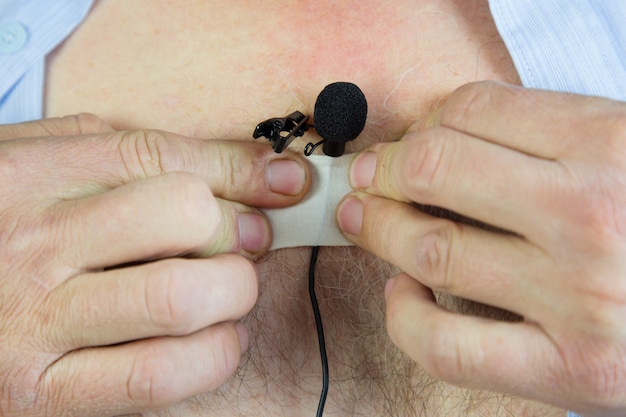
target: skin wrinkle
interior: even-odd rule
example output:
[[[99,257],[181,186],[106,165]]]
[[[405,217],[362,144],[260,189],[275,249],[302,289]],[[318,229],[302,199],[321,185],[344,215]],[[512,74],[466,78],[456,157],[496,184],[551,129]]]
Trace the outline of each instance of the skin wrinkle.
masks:
[[[329,415],[442,416],[521,416],[498,394],[453,389],[428,375],[390,342],[385,330],[383,288],[386,280],[398,272],[396,268],[357,248],[322,248],[317,273],[318,296],[327,339],[330,367]],[[213,392],[199,395],[174,409],[143,414],[162,416],[194,415],[205,416],[221,411],[233,416],[265,415],[269,416],[291,414],[313,415],[321,385],[321,369],[313,318],[307,292],[306,267],[309,261],[310,247],[272,252],[259,261],[259,302],[243,321],[250,333],[250,346],[233,378]],[[431,57],[405,62],[403,69],[375,74],[384,80],[361,79],[373,89],[365,92],[372,104],[365,131],[359,139],[348,144],[349,152],[357,151],[373,143],[397,139],[411,121],[426,119],[445,97],[444,91],[452,91],[458,80],[469,81],[473,69],[476,78],[490,75],[487,70],[493,63],[490,34],[476,51],[475,66],[465,71],[452,64],[446,65],[453,77],[439,73],[440,81],[421,86],[422,71],[426,71]],[[226,98],[218,109],[204,106],[202,112],[185,108],[185,100],[194,101],[197,97],[182,90],[179,109],[172,111],[166,124],[176,126],[176,132],[197,137],[220,139],[227,138],[243,139],[250,136],[254,121],[287,114],[296,109],[311,114],[315,97],[322,86],[291,75],[286,65],[270,56],[264,56],[253,73],[262,82],[271,77],[278,88],[262,88],[252,91],[248,105],[237,106]],[[436,293],[439,304],[452,311],[487,317],[520,319],[504,311]],[[451,20],[446,26],[460,33],[468,24],[465,19],[456,19],[454,8],[471,9],[476,1],[455,0],[456,5],[445,11],[421,9],[439,20]],[[412,87],[430,91],[402,115],[398,112],[407,105],[405,95]],[[315,130],[310,130],[305,137],[295,140],[289,149],[302,149],[307,142],[315,141]],[[232,117],[211,121],[211,113],[220,109],[230,112]],[[498,412],[485,414],[489,406],[495,398]],[[128,122],[118,123],[119,127],[131,127],[132,113]],[[208,96],[215,92],[208,87],[201,94]],[[107,108],[103,112],[96,113],[107,116]]]

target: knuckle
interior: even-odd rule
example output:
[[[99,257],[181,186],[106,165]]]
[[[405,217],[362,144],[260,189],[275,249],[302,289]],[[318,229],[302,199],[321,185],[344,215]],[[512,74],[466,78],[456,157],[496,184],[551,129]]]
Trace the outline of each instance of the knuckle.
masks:
[[[240,170],[243,164],[238,160],[234,148],[229,146],[216,146],[214,149],[214,158],[216,163],[212,166],[214,171],[211,176],[212,178],[217,179],[221,182],[220,186],[224,189],[230,189],[238,183],[237,179]]]
[[[452,165],[452,156],[454,152],[453,145],[454,141],[442,140],[439,134],[444,128],[438,127],[428,129],[423,136],[421,140],[411,141],[406,152],[405,161],[402,165],[402,170],[401,177],[407,180],[401,183],[408,189],[400,190],[406,195],[418,200],[422,203],[428,203],[434,200],[437,196],[438,192],[437,190],[445,180],[445,178]]]
[[[615,245],[626,235],[626,215],[610,191],[605,192],[592,189],[587,185],[582,184],[563,196],[558,206],[564,208],[561,212],[565,219],[560,224],[560,236],[565,235],[569,244],[582,245],[584,249],[593,253],[606,255],[614,253],[619,245]],[[580,195],[588,195],[589,198],[581,199]]]
[[[213,389],[220,385],[230,377],[234,373],[238,366],[240,361],[240,350],[238,338],[234,329],[230,326],[220,326],[215,328],[216,330],[212,336],[212,343],[213,347],[210,351],[211,357],[211,372],[214,383]]]
[[[2,283],[4,292],[12,296],[0,301],[0,312],[20,305],[26,312],[30,306],[23,301],[34,295],[31,291],[27,291],[26,288],[42,290],[48,293],[63,277],[59,269],[59,261],[63,260],[63,254],[60,248],[62,234],[67,231],[67,226],[63,223],[64,219],[54,214],[47,213],[43,215],[29,217],[23,213],[15,214],[8,210],[0,221],[0,274],[13,278]]]
[[[127,182],[133,181],[162,174],[166,171],[163,166],[164,159],[170,157],[172,150],[167,138],[163,132],[155,130],[136,130],[121,132],[117,134],[118,141],[117,146],[118,151],[123,164],[126,169]]]
[[[146,317],[151,325],[171,335],[189,334],[193,329],[193,314],[187,301],[187,296],[183,282],[180,277],[184,272],[186,264],[182,259],[172,259],[154,264],[153,268],[144,281],[144,298]]]
[[[446,292],[450,292],[455,290],[454,286],[451,255],[451,250],[452,244],[458,231],[459,226],[452,222],[446,221],[441,221],[437,227],[422,237],[418,239],[415,250],[415,268],[417,276],[425,280],[434,289]]]
[[[397,229],[392,225],[390,228],[390,219],[402,219],[406,214],[406,206],[399,204],[388,204],[388,201],[377,199],[371,199],[367,198],[363,200],[366,207],[364,214],[363,229],[359,238],[360,244],[364,245],[374,252],[379,253],[384,253],[390,256],[395,252],[399,253],[407,248],[404,241],[397,239]]]
[[[178,172],[167,175],[172,179],[167,190],[169,201],[175,202],[175,213],[177,221],[190,226],[186,228],[185,241],[192,245],[199,247],[203,246],[215,236],[223,220],[222,211],[208,183],[200,177],[189,173]]]
[[[168,174],[173,180],[169,191],[174,198],[181,202],[181,209],[186,210],[181,214],[195,221],[200,220],[198,217],[205,216],[212,211],[218,210],[217,203],[209,184],[202,178],[193,174],[179,172],[179,173]]]
[[[619,229],[625,226],[616,224],[621,221],[615,218],[615,208],[608,204],[601,204],[596,213],[592,213],[593,209],[586,209],[579,215],[583,225],[582,230],[586,238],[586,244],[592,247],[594,251],[606,254],[611,253],[615,251],[615,245],[619,239]]]
[[[576,263],[572,262],[572,274],[575,278],[570,286],[586,301],[578,304],[577,321],[581,329],[593,329],[594,336],[599,340],[611,337],[623,328],[623,307],[626,302],[626,283],[621,279],[613,279],[615,269],[611,261],[589,262]]]
[[[66,116],[58,119],[51,119],[52,124],[48,130],[53,135],[75,135],[83,133],[81,126],[85,128],[87,127],[87,124],[91,122],[86,114],[79,114]],[[41,123],[42,129],[45,125],[45,123]]]
[[[94,115],[89,113],[78,113],[80,114],[70,115],[55,119],[51,119],[45,120],[40,123],[40,126],[54,136],[67,135],[76,135],[94,133],[102,131],[104,126],[107,126],[101,119]]]
[[[444,104],[440,118],[443,125],[448,126],[452,126],[457,129],[465,131],[470,125],[475,115],[480,114],[491,105],[496,89],[501,88],[499,84],[488,81],[482,81],[464,85],[460,87],[451,94],[447,102]]]
[[[168,388],[168,376],[177,371],[171,367],[171,363],[166,356],[162,352],[151,346],[146,346],[139,350],[136,355],[130,368],[126,384],[127,398],[138,407],[143,408],[151,407],[166,402],[171,396],[170,388]]]
[[[95,115],[90,113],[80,113],[74,116],[71,116],[71,126],[73,126],[75,134],[83,134],[100,132],[106,129],[108,129],[108,125],[101,119]]]
[[[424,341],[423,361],[421,364],[428,373],[447,382],[458,385],[462,385],[467,382],[475,365],[468,355],[468,349],[464,349],[463,342],[457,335],[459,333],[447,326],[431,324],[425,334]]]
[[[223,201],[218,201],[218,213],[214,216],[209,216],[204,220],[207,224],[205,230],[211,229],[210,234],[205,232],[203,235],[203,245],[200,252],[202,257],[211,257],[219,254],[230,253],[234,253],[240,251],[238,216],[239,212],[236,206],[237,204],[221,200]]]

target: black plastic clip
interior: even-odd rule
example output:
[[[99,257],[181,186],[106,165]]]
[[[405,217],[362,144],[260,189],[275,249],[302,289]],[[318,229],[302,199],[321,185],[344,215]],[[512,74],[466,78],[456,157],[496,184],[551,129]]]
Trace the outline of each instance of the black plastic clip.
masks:
[[[258,124],[255,129],[253,135],[254,138],[265,137],[270,141],[273,149],[276,153],[280,153],[289,146],[290,143],[297,137],[303,136],[309,127],[307,124],[309,117],[296,110],[284,118],[272,118]]]

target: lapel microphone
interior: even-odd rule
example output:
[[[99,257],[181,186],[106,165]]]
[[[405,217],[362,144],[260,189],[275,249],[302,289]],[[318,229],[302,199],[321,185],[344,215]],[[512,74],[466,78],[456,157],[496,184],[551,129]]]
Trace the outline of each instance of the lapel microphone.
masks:
[[[264,137],[268,139],[276,153],[281,153],[297,137],[301,137],[310,128],[315,128],[322,140],[316,144],[310,143],[305,146],[304,154],[308,157],[321,145],[324,154],[333,157],[338,157],[344,154],[346,143],[357,138],[364,128],[368,109],[366,98],[360,89],[354,84],[347,82],[336,82],[326,86],[318,96],[314,108],[314,125],[308,125],[309,117],[298,111],[294,112],[283,118],[272,118],[258,124],[253,133],[254,138]],[[312,249],[309,267],[309,294],[312,307],[318,336],[319,348],[322,366],[322,388],[317,410],[316,417],[322,417],[329,388],[329,367],[321,316],[315,292],[315,269],[320,247],[315,245]]]
[[[304,154],[309,157],[321,144],[323,153],[332,157],[344,155],[346,143],[357,138],[364,128],[368,110],[367,100],[359,87],[352,83],[346,82],[336,82],[326,86],[318,96],[314,108],[314,125],[308,125],[309,118],[297,110],[284,118],[272,118],[258,124],[253,133],[253,138],[265,137],[270,141],[274,152],[281,153],[297,137],[301,137],[310,128],[314,128],[323,140],[315,144],[309,143],[305,148]]]

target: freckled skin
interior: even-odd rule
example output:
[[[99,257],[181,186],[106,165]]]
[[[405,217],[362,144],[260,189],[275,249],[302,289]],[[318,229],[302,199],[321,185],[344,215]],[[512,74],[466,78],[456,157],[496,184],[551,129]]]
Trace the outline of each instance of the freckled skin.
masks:
[[[207,1],[99,0],[85,23],[49,60],[46,97],[46,116],[93,112],[118,129],[151,127],[207,139],[250,140],[255,124],[270,117],[282,117],[296,110],[312,115],[316,96],[327,83],[347,80],[360,86],[368,100],[369,111],[365,131],[348,148],[354,151],[381,140],[395,140],[416,120],[424,119],[455,87],[476,79],[497,79],[515,84],[518,76],[489,16],[487,0],[256,1],[251,0]],[[441,410],[440,399],[467,398],[468,392],[433,382],[390,345],[384,327],[382,288],[394,269],[355,248],[324,248],[320,255],[318,278],[320,303],[329,347],[331,386],[327,415],[410,415],[417,411]],[[309,247],[273,252],[259,262],[261,298],[245,322],[251,333],[251,348],[238,376],[217,391],[171,408],[172,414],[213,416],[256,415],[261,406],[271,415],[310,416],[318,403],[320,370],[306,287]],[[487,395],[471,413],[461,407],[454,416],[507,415],[507,408],[520,415],[521,410],[542,408],[532,403],[517,402],[509,407],[500,407],[500,397]],[[317,139],[313,130],[291,145],[295,149]]]

